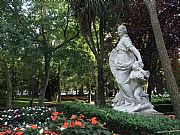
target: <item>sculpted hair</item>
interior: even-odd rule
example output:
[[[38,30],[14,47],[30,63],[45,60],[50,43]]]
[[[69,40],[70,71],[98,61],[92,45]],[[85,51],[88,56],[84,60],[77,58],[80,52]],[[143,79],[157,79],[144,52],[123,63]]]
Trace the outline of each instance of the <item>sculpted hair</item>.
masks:
[[[127,34],[127,30],[125,26],[126,25],[121,24],[123,25],[118,26],[117,30],[118,32],[121,28],[123,30],[125,34]]]

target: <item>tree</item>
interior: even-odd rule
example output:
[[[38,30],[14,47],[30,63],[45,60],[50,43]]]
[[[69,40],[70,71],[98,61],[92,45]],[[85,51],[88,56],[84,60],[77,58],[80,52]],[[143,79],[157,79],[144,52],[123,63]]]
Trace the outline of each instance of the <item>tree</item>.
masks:
[[[69,2],[74,13],[74,15],[77,19],[80,25],[80,29],[82,33],[82,34],[94,55],[96,60],[96,65],[98,73],[98,83],[97,96],[96,101],[97,99],[97,104],[101,106],[105,105],[105,90],[104,83],[105,85],[104,74],[104,66],[105,60],[109,51],[109,50],[112,46],[105,41],[105,37],[108,33],[112,32],[110,33],[114,34],[118,23],[118,21],[117,21],[122,14],[122,9],[124,2],[125,1],[119,0],[113,1],[97,0],[99,1],[85,0],[80,1],[78,0],[70,0]],[[118,10],[118,12],[117,13],[114,11]]]
[[[164,73],[161,66],[156,45],[152,28],[150,21],[150,17],[147,9],[143,1],[142,0],[139,0],[135,1],[131,1],[126,7],[124,11],[126,15],[123,17],[123,21],[124,21],[127,27],[130,38],[131,37],[132,41],[134,44],[139,50],[143,58],[144,67],[145,69],[150,71],[151,74],[149,80],[147,92],[149,95],[149,99],[151,99],[151,95],[153,91],[155,95],[156,94],[162,94],[162,96],[164,92],[168,92],[167,90],[167,86],[165,80]],[[179,1],[170,0],[166,1],[162,0],[158,0],[157,2],[157,6],[158,16],[160,22],[167,51],[171,61],[172,66],[174,67],[173,70],[175,73],[177,80],[178,78],[178,73],[179,73],[176,67],[178,66],[178,56],[179,58],[178,52],[180,36],[179,31],[180,33],[179,26],[179,20],[180,20],[178,15],[180,10],[179,5],[180,7],[180,3],[177,2]]]
[[[42,106],[44,105],[44,99],[50,75],[51,64],[53,55],[58,49],[63,47],[65,46],[71,41],[79,35],[78,29],[76,32],[76,28],[77,26],[73,19],[69,19],[71,16],[66,3],[63,1],[52,2],[51,0],[44,1],[40,0],[42,1],[29,1],[30,5],[29,8],[26,13],[26,16],[28,16],[28,22],[30,22],[30,27],[32,31],[34,39],[32,40],[32,44],[35,48],[35,50],[39,50],[39,51],[43,56],[44,69],[43,70],[43,76],[41,80],[41,84],[39,94],[39,105]],[[74,28],[74,29],[75,30],[70,32],[69,28],[70,26]],[[37,73],[37,71],[34,72]]]
[[[19,53],[20,53],[23,46],[26,42],[24,36],[24,26],[22,25],[20,20],[22,19],[23,15],[20,17],[19,17],[21,13],[20,14],[22,2],[18,1],[2,1],[2,3],[0,7],[0,14],[1,12],[0,19],[1,17],[0,24],[0,33],[1,31],[0,38],[0,45],[1,57],[0,62],[2,63],[1,66],[3,66],[2,70],[4,74],[6,82],[6,91],[7,95],[6,102],[6,106],[7,108],[11,108],[12,106],[12,94],[14,90],[13,88],[15,85],[15,79],[16,81],[15,75],[16,69],[17,71],[18,60],[20,57]]]
[[[180,97],[178,87],[172,70],[170,61],[168,55],[165,45],[161,30],[159,20],[157,15],[156,4],[156,0],[144,0],[144,2],[146,5],[151,18],[151,22],[154,34],[157,47],[159,54],[159,55],[161,62],[162,67],[164,71],[167,84],[168,89],[170,92],[170,96],[172,100],[172,104],[174,109],[175,114],[179,120],[180,118]]]

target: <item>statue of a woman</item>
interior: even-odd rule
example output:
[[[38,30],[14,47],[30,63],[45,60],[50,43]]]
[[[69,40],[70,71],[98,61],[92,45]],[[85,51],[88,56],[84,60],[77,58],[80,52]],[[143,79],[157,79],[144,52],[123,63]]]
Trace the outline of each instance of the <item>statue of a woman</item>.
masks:
[[[112,72],[115,77],[118,84],[120,90],[112,101],[113,103],[113,107],[115,110],[127,112],[133,112],[137,111],[142,108],[141,101],[140,103],[141,97],[138,98],[137,95],[143,91],[143,87],[139,87],[137,88],[141,90],[135,91],[136,87],[133,88],[132,83],[136,83],[136,79],[130,79],[130,75],[132,71],[132,67],[135,62],[135,60],[139,67],[139,68],[143,68],[143,65],[141,56],[139,52],[132,43],[132,42],[127,33],[127,30],[125,26],[124,25],[120,25],[117,29],[118,33],[120,37],[120,41],[118,42],[117,47],[113,49],[110,55],[109,60],[110,67]],[[137,103],[137,97],[139,101]],[[147,98],[147,102],[150,103],[148,100]],[[138,82],[139,80],[139,79],[137,80]]]

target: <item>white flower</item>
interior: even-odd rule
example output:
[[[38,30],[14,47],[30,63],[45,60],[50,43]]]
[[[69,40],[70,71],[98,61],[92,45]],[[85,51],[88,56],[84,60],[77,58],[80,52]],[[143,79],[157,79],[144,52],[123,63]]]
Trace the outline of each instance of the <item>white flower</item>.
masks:
[[[41,134],[43,134],[44,130],[43,128],[38,132]]]
[[[25,131],[26,129],[25,128],[21,128],[21,131]]]
[[[67,128],[61,127],[60,129],[61,131]]]
[[[14,130],[19,130],[19,128],[16,127]],[[20,130],[21,130],[22,129],[20,129]]]
[[[12,116],[8,116],[8,118],[12,118]]]
[[[4,125],[7,125],[9,123],[5,122]]]
[[[26,128],[30,128],[31,126],[30,125],[26,125]]]

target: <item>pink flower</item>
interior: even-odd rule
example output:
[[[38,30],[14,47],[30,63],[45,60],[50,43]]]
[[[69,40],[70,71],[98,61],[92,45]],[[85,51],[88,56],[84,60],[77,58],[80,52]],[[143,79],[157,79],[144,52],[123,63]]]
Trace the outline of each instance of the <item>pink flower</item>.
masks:
[[[76,118],[76,115],[72,115],[70,119],[72,120]]]

